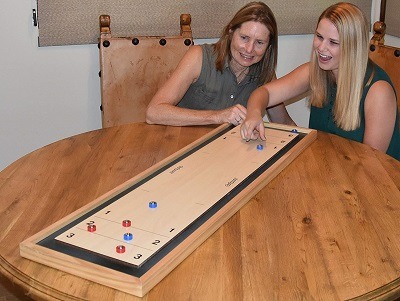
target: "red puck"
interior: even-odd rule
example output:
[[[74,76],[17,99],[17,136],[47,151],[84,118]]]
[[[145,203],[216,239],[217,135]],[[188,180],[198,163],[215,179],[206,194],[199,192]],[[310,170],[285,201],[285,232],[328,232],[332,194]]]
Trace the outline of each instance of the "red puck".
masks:
[[[129,220],[123,220],[122,225],[125,227],[130,227],[131,225],[131,221]]]
[[[116,252],[119,253],[124,253],[125,251],[125,246],[121,245],[118,245],[116,248]]]
[[[90,232],[95,232],[96,230],[96,225],[92,224],[91,224],[87,226],[87,230]]]

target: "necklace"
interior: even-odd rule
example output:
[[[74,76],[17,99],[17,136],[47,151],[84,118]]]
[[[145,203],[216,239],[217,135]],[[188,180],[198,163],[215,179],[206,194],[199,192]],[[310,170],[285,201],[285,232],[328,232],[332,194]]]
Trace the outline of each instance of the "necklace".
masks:
[[[246,67],[246,68],[238,73],[235,74],[237,79],[238,84],[239,83],[244,79],[248,72],[249,68],[250,67]]]
[[[241,70],[238,68],[240,70],[235,70],[236,68],[234,67],[232,63],[230,65],[231,72],[232,71],[236,77],[237,83],[240,83],[245,77],[248,73],[249,69],[249,67],[245,67],[245,68]]]

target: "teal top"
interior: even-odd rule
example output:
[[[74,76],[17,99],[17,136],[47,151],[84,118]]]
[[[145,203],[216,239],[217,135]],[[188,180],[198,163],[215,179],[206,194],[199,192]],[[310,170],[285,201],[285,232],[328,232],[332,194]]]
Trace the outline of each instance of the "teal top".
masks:
[[[336,97],[336,85],[332,85],[328,87],[327,98],[328,98],[326,103],[321,109],[311,105],[310,119],[309,122],[309,127],[314,129],[323,131],[341,136],[345,138],[360,142],[363,142],[363,140],[365,129],[365,117],[364,108],[366,96],[372,84],[380,80],[384,80],[391,84],[394,90],[395,89],[389,77],[385,72],[385,71],[375,64],[371,62],[369,62],[365,78],[365,88],[364,88],[361,100],[360,107],[361,120],[360,125],[357,129],[350,131],[345,131],[337,126],[334,119],[333,110]],[[392,137],[386,153],[400,161],[400,141],[399,118],[399,112],[397,109],[396,120]],[[374,69],[375,73],[371,82],[368,86],[367,83]]]
[[[197,110],[218,110],[227,108],[236,104],[240,104],[246,107],[249,96],[260,85],[258,84],[259,76],[255,72],[254,68],[250,67],[249,73],[246,76],[240,83],[237,83],[236,77],[231,70],[227,61],[225,63],[223,72],[217,71],[215,64],[216,56],[213,52],[213,44],[202,44],[203,56],[201,72],[198,79],[189,88],[177,106]]]

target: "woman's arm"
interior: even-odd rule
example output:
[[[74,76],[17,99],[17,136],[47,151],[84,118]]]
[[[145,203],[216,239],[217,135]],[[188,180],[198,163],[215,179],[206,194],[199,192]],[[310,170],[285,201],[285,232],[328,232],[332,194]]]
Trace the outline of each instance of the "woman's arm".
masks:
[[[266,139],[262,117],[263,112],[266,107],[276,106],[277,105],[302,94],[309,90],[309,63],[305,63],[283,77],[261,86],[252,93],[248,101],[246,118],[241,127],[241,134],[243,139],[248,140],[254,140],[260,138],[264,140]]]
[[[202,65],[202,50],[200,46],[192,46],[183,57],[169,79],[164,84],[155,94],[147,107],[146,118],[146,122],[152,124],[156,123],[161,124],[179,125],[179,123],[183,123],[191,113],[184,109],[177,107],[176,106],[188,89],[191,84],[196,81],[200,73]]]
[[[395,123],[397,108],[396,97],[392,87],[387,81],[377,81],[370,88],[366,97],[364,111],[365,109],[365,130],[363,139],[363,143],[367,144],[374,148],[383,152],[386,152],[389,146],[391,138],[393,134]]]
[[[233,124],[237,124],[246,117],[246,108],[239,104],[222,110],[194,110],[185,108],[177,107],[177,105],[189,88],[191,84],[197,80],[201,73],[203,55],[201,46],[192,46],[184,56],[171,76],[157,92],[149,103],[146,113],[146,122],[150,124],[161,124],[178,126],[195,125],[220,124],[225,122],[229,122]]]

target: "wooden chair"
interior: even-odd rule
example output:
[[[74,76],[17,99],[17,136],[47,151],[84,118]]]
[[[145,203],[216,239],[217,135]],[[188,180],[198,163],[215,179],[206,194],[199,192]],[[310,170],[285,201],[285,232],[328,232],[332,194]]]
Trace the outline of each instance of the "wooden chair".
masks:
[[[384,70],[390,77],[395,87],[397,95],[397,102],[400,111],[400,49],[395,47],[389,46],[384,44],[384,38],[386,27],[385,23],[382,21],[378,21],[373,25],[374,34],[370,42],[370,48],[369,57]]]
[[[193,43],[191,28],[191,16],[183,13],[180,17],[180,35],[171,37],[157,36],[112,37],[110,27],[110,16],[104,15],[99,16],[100,30],[99,48],[100,55],[101,101],[102,123],[103,128],[128,123],[145,121],[145,112],[149,102],[159,88],[173,72],[182,57]]]

